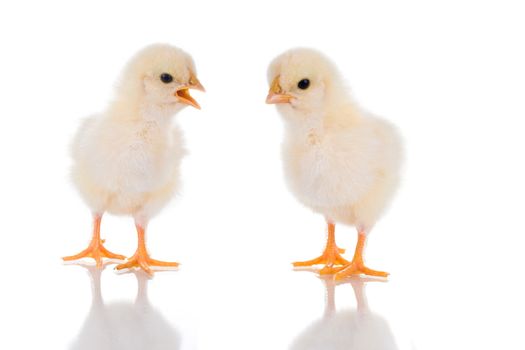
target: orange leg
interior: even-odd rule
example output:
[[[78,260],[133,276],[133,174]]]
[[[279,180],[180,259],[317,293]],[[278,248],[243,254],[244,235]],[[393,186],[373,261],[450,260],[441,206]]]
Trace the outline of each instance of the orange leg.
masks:
[[[85,250],[75,255],[61,258],[65,261],[70,261],[77,260],[83,258],[89,257],[94,259],[98,268],[102,267],[102,258],[106,258],[120,260],[124,260],[126,256],[115,254],[107,250],[103,245],[104,241],[100,239],[100,230],[102,215],[94,215],[93,220],[93,236],[91,241],[88,247]]]
[[[355,252],[352,261],[346,264],[342,267],[337,269],[335,276],[335,280],[341,280],[349,276],[362,274],[372,276],[383,277],[387,277],[389,274],[385,272],[373,270],[366,267],[364,263],[363,256],[363,252],[366,240],[366,235],[362,232],[358,232],[358,240]]]
[[[138,236],[138,246],[135,254],[124,263],[116,266],[117,271],[118,270],[136,268],[134,267],[141,268],[150,275],[154,275],[151,267],[176,267],[180,264],[176,262],[166,262],[157,260],[150,258],[146,249],[145,240],[145,229],[136,223],[136,227]]]
[[[339,265],[346,265],[350,263],[342,257],[340,253],[344,253],[344,249],[338,248],[335,242],[335,224],[328,222],[328,234],[327,243],[324,251],[321,256],[311,260],[299,262],[294,262],[293,265],[295,267],[302,267],[315,265],[319,264],[323,264],[325,265],[320,271],[321,274],[327,274],[335,272],[334,266]]]

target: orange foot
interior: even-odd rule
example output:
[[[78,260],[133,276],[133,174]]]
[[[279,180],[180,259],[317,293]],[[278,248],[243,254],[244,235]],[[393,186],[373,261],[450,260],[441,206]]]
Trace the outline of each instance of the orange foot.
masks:
[[[344,279],[348,277],[362,274],[370,276],[383,277],[388,277],[389,273],[381,271],[374,270],[366,267],[363,261],[359,259],[354,259],[353,261],[342,267],[336,268],[335,279],[340,280]]]
[[[166,262],[157,260],[150,258],[148,253],[146,249],[145,238],[145,231],[143,227],[137,224],[136,225],[138,236],[138,246],[135,254],[124,263],[116,266],[117,270],[136,268],[140,268],[142,269],[151,276],[153,273],[151,267],[176,267],[180,264],[176,262]]]
[[[117,270],[137,268],[140,268],[150,275],[154,275],[152,270],[151,267],[178,267],[180,263],[174,262],[166,262],[157,260],[150,258],[147,252],[143,252],[137,251],[127,262],[117,265],[116,268]]]
[[[102,267],[102,258],[106,258],[120,260],[124,260],[126,256],[115,254],[107,250],[102,244],[106,241],[100,239],[100,230],[102,215],[95,214],[93,217],[93,232],[92,239],[88,247],[85,250],[75,255],[61,258],[65,261],[71,261],[76,260],[87,257],[93,258],[96,262],[97,269]]]
[[[321,274],[329,274],[334,273],[337,269],[333,266],[342,265],[344,266],[350,263],[340,255],[346,250],[337,247],[335,241],[335,227],[332,223],[328,223],[328,237],[326,247],[322,255],[321,256],[311,260],[299,262],[294,262],[293,265],[295,267],[303,267],[316,265],[321,264],[326,265],[318,272]]]
[[[353,259],[350,263],[346,264],[342,267],[336,269],[335,278],[337,280],[341,280],[345,278],[350,276],[364,274],[364,275],[380,277],[387,277],[389,274],[386,272],[373,270],[366,267],[364,263],[363,252],[366,240],[366,234],[360,232],[358,235],[358,240],[355,251]]]
[[[335,247],[335,249],[331,248],[325,249],[322,255],[314,259],[305,261],[295,262],[293,264],[294,267],[304,267],[316,265],[326,265],[318,272],[321,274],[331,274],[338,270],[335,266],[340,265],[346,265],[350,263],[339,254],[344,253],[345,250],[340,248]]]
[[[61,258],[65,261],[70,261],[77,260],[83,258],[89,257],[94,259],[96,263],[97,268],[102,267],[102,258],[106,258],[120,260],[124,260],[125,256],[113,253],[106,249],[103,245],[105,241],[98,238],[94,237],[88,247],[84,250],[76,255],[68,256]]]

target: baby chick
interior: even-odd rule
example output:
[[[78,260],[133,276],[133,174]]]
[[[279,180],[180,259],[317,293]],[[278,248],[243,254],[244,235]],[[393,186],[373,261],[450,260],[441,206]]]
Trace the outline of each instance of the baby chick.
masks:
[[[173,115],[187,105],[200,109],[199,105],[189,94],[189,89],[205,90],[196,77],[196,70],[192,58],[179,48],[168,45],[156,44],[142,49],[125,67],[113,101],[103,113],[88,118],[80,128],[74,140],[72,150],[73,162],[72,173],[74,183],[93,214],[93,236],[88,248],[78,254],[62,258],[67,261],[88,257],[94,258],[98,267],[102,266],[102,258],[124,259],[124,256],[112,253],[105,248],[100,237],[100,224],[104,212],[120,215],[129,215],[133,217],[138,235],[138,247],[134,255],[125,263],[118,265],[117,269],[140,267],[151,275],[151,266],[176,267],[179,263],[158,261],[150,258],[145,246],[145,232],[148,222],[174,196],[179,184],[179,171],[181,160],[185,153],[180,128],[172,126]]]
[[[350,275],[361,274],[386,277],[387,273],[367,268],[364,263],[363,252],[367,236],[392,196],[398,184],[401,156],[401,139],[392,125],[363,111],[354,103],[345,89],[340,75],[333,64],[322,53],[309,49],[292,49],[275,58],[269,67],[268,74],[270,89],[266,102],[276,105],[285,122],[285,138],[283,144],[284,171],[289,188],[301,203],[324,216],[328,226],[328,240],[323,254],[316,259],[293,263],[296,267],[324,264],[321,274],[335,273],[336,280]],[[339,254],[345,251],[336,247],[335,238],[335,223],[354,225],[359,233],[353,261],[347,261]]]

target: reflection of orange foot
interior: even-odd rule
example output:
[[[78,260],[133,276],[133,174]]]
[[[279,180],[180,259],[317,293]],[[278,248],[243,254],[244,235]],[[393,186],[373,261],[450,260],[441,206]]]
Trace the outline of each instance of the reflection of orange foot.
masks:
[[[319,272],[322,274],[330,274],[335,272],[336,270],[335,266],[342,265],[344,266],[350,263],[340,255],[346,250],[337,247],[335,243],[335,225],[328,223],[328,238],[326,247],[323,253],[320,257],[308,261],[294,262],[293,265],[295,267],[303,267],[321,264],[325,265]]]
[[[355,261],[355,260],[342,267],[337,268],[335,276],[335,280],[340,280],[344,279],[348,277],[362,274],[370,276],[383,277],[387,277],[389,274],[386,272],[373,270],[368,268],[364,265],[363,261]]]
[[[103,246],[104,240],[100,240],[100,228],[101,216],[94,216],[94,224],[93,237],[88,247],[84,250],[76,255],[68,256],[61,258],[65,261],[70,261],[77,260],[83,258],[89,257],[94,259],[98,268],[102,267],[102,258],[106,258],[120,260],[124,260],[125,256],[113,253],[108,250]]]
[[[137,250],[133,256],[126,262],[122,264],[117,265],[116,268],[118,270],[135,268],[140,268],[150,275],[154,275],[151,267],[176,267],[180,264],[176,262],[166,262],[157,260],[150,258],[146,249],[145,240],[145,232],[143,227],[136,225],[138,236],[138,246]]]

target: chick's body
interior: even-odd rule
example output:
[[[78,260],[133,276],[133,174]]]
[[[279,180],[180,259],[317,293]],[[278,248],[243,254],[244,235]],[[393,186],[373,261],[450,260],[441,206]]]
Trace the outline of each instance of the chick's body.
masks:
[[[363,265],[362,252],[367,235],[389,202],[398,185],[401,156],[401,141],[396,129],[389,123],[362,110],[354,103],[345,89],[339,73],[331,62],[319,52],[308,49],[293,49],[277,57],[270,66],[268,75],[271,86],[267,102],[276,105],[285,122],[285,136],[283,144],[283,158],[284,170],[289,188],[299,201],[316,212],[323,214],[328,224],[328,241],[325,251],[321,257],[309,261],[294,263],[295,267],[326,264],[321,273],[337,273],[336,277],[341,278],[349,274],[362,273],[386,277],[385,272],[370,270]],[[346,261],[340,254],[341,250],[335,244],[335,223],[340,223],[357,226],[359,237],[353,262]],[[342,273],[335,265],[343,265],[348,272]]]
[[[73,163],[72,172],[74,183],[93,214],[94,222],[93,238],[88,248],[77,255],[67,257],[63,260],[74,260],[85,257],[94,257],[98,267],[102,266],[102,257],[121,259],[125,257],[106,251],[100,238],[100,226],[102,215],[106,212],[121,215],[129,215],[134,218],[139,240],[137,251],[126,263],[118,265],[117,269],[139,267],[151,273],[150,266],[177,266],[177,263],[168,263],[149,258],[145,245],[145,232],[148,222],[173,196],[179,185],[179,170],[184,151],[181,131],[175,124],[172,117],[187,104],[199,108],[198,104],[189,94],[188,89],[204,89],[196,77],[194,62],[190,56],[178,48],[167,45],[151,45],[138,53],[126,66],[116,90],[116,96],[105,112],[91,117],[84,121],[75,138],[72,149]]]
[[[367,232],[373,225],[390,199],[398,183],[398,176],[400,145],[397,133],[393,127],[385,121],[369,115],[361,115],[352,110],[338,110],[333,116],[325,115],[323,124],[306,128],[289,125],[286,130],[285,140],[283,144],[283,157],[285,173],[290,190],[300,202],[325,216],[328,220],[356,226],[362,228]],[[341,118],[346,123],[337,123]]]
[[[77,135],[73,148],[73,179],[82,196],[94,212],[104,212],[150,217],[157,213],[173,195],[179,184],[179,169],[184,152],[181,132],[178,127],[172,128],[167,125],[161,125],[157,122],[145,120],[116,120],[114,115],[102,114],[86,120]]]

